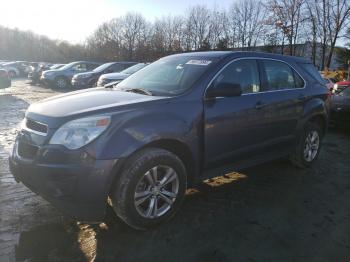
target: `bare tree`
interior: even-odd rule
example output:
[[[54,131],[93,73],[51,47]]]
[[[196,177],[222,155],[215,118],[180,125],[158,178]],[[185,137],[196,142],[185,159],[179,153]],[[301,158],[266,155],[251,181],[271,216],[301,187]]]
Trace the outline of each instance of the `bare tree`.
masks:
[[[274,22],[277,27],[281,30],[283,34],[282,43],[282,53],[284,47],[283,42],[284,44],[284,36],[287,39],[289,48],[288,49],[288,53],[293,56],[295,52],[295,46],[298,42],[299,33],[299,29],[301,25],[306,19],[306,18],[302,16],[302,9],[305,2],[304,0],[269,0],[267,3],[267,7],[270,11],[270,20]]]
[[[260,38],[262,30],[264,26],[265,15],[261,1],[247,0],[239,0],[234,2],[229,10],[229,15],[231,22],[231,37],[233,41],[233,45],[235,47],[234,41],[236,42],[238,47],[250,49],[252,46],[256,46]]]
[[[330,0],[328,4],[330,9],[329,13],[329,17],[327,17],[328,23],[327,23],[329,35],[330,43],[330,49],[329,54],[327,58],[326,66],[329,68],[330,67],[334,50],[337,40],[341,37],[341,33],[346,27],[350,23],[349,19],[350,15],[350,0]]]

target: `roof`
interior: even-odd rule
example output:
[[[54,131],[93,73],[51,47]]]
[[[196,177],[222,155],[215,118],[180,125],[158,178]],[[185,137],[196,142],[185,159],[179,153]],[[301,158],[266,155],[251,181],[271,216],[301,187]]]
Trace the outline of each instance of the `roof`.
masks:
[[[236,57],[260,57],[284,60],[292,60],[301,63],[311,63],[311,61],[302,57],[292,56],[277,54],[263,52],[247,51],[203,51],[199,52],[192,52],[175,54],[174,56],[188,56],[195,57],[216,58],[222,58],[230,56],[233,58]]]

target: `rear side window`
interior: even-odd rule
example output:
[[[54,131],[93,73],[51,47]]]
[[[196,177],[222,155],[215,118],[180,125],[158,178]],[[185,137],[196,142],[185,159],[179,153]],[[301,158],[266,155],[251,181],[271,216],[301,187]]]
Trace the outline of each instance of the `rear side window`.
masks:
[[[263,63],[267,79],[267,85],[268,91],[300,88],[304,87],[304,81],[290,66],[285,63],[277,61],[268,60],[264,60]]]
[[[123,70],[125,68],[123,64],[115,64],[112,66],[112,70],[115,72],[119,72]]]
[[[87,64],[87,70],[92,70],[99,66],[98,64]]]
[[[307,73],[309,75],[314,79],[319,82],[323,84],[324,84],[324,81],[322,77],[313,64],[309,63],[299,63],[299,64]]]
[[[225,83],[240,84],[243,94],[252,93],[256,93],[260,91],[260,81],[257,63],[255,60],[248,59],[246,60],[240,60],[233,62],[224,69],[216,78],[213,83],[214,84],[213,88],[215,88],[218,83]]]

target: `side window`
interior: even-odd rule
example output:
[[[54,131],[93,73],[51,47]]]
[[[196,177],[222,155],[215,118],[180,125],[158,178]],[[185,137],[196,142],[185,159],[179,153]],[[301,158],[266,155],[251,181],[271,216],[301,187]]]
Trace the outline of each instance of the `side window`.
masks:
[[[91,71],[92,70],[99,66],[98,64],[87,64],[87,70]]]
[[[82,63],[75,65],[73,68],[74,71],[83,72],[85,72],[87,69],[86,64]]]
[[[269,60],[264,60],[263,62],[266,74],[268,87],[267,87],[269,91],[278,90],[288,89],[299,88],[304,86],[303,80],[301,78],[291,67],[286,64],[282,62],[275,61]]]
[[[303,79],[301,78],[299,74],[294,71],[293,70],[294,74],[295,86],[297,88],[303,88],[305,84]]]
[[[114,64],[112,68],[114,72],[119,72],[123,70],[124,68],[123,64]]]
[[[213,83],[214,84],[213,89],[220,83],[225,83],[240,84],[242,90],[242,94],[251,93],[255,93],[260,91],[260,82],[258,69],[256,60],[239,60],[232,63],[223,70],[216,78]]]

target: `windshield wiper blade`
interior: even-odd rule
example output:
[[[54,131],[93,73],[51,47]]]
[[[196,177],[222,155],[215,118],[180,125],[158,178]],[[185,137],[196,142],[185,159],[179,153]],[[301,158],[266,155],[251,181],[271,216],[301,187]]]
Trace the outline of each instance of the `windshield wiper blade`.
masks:
[[[152,96],[153,95],[152,92],[149,91],[141,88],[132,88],[130,89],[125,89],[126,92],[132,92],[142,94],[148,95]]]

